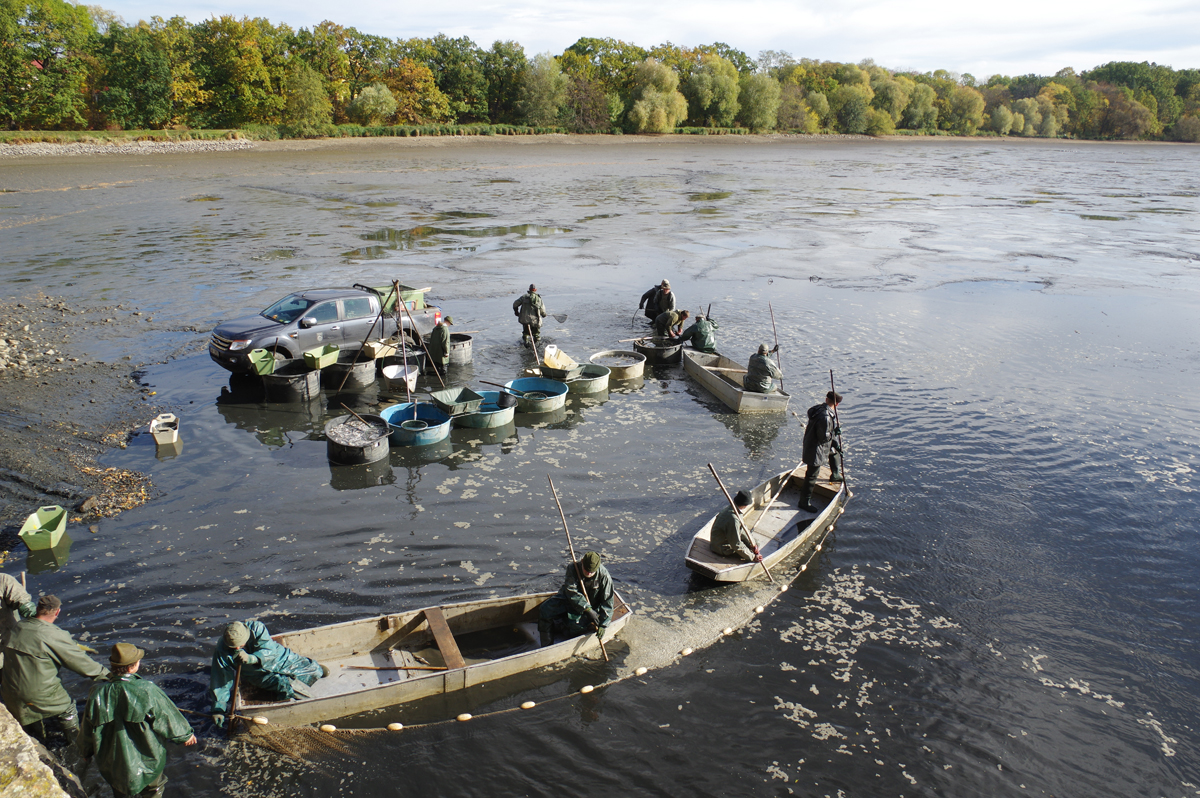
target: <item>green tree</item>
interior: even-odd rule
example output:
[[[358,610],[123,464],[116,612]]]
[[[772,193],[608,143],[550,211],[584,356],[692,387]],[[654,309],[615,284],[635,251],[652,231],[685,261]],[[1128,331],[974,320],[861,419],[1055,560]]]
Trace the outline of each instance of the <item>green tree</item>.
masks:
[[[55,0],[0,0],[0,124],[5,127],[40,128],[81,128],[86,126],[87,105],[84,90],[87,79],[90,50],[96,31],[88,8]]]
[[[693,124],[711,127],[730,127],[739,111],[739,73],[731,61],[716,55],[704,54],[701,58],[701,62],[682,83],[681,89],[689,104],[689,117]]]
[[[863,132],[871,136],[882,136],[894,134],[895,130],[895,123],[890,114],[878,108],[869,108],[867,114],[867,123]]]
[[[285,80],[285,97],[286,103],[283,115],[283,120],[291,135],[299,137],[316,137],[324,134],[326,126],[332,123],[332,106],[320,76],[316,71],[302,62],[297,62]]]
[[[464,121],[488,119],[487,79],[484,72],[482,51],[467,37],[452,38],[440,33],[431,39],[409,39],[398,46],[397,54],[427,66],[431,72],[438,88],[447,98],[452,117]]]
[[[756,62],[745,53],[722,42],[716,42],[710,45],[701,45],[695,48],[700,54],[707,54],[722,58],[732,63],[740,75],[750,74],[756,70]]]
[[[517,113],[527,124],[535,126],[549,126],[557,124],[563,106],[567,103],[568,87],[568,78],[562,72],[555,57],[548,53],[536,55],[530,62],[524,73],[517,102]]]
[[[777,127],[784,130],[795,130],[803,133],[812,134],[817,132],[819,128],[819,118],[816,112],[809,106],[803,87],[796,82],[788,82],[781,85],[780,105],[777,115]]]
[[[132,28],[112,23],[99,41],[97,55],[103,67],[96,90],[97,106],[106,119],[123,128],[157,128],[170,124],[172,113],[171,90],[171,69],[165,49],[161,47],[149,25],[143,22]]]
[[[361,90],[358,95],[350,104],[348,110],[348,115],[351,120],[361,125],[379,125],[391,119],[396,113],[398,106],[397,100],[385,83],[377,82]]]
[[[565,101],[564,116],[568,127],[575,132],[592,133],[611,130],[619,121],[624,112],[624,106],[616,94],[606,94],[602,85],[583,76],[569,76]],[[612,103],[615,99],[616,109]]]
[[[850,85],[840,85],[829,98],[831,110],[839,131],[845,133],[860,134],[865,132],[869,118],[870,101],[871,99],[869,86],[861,83]]]
[[[490,49],[483,54],[482,58],[484,74],[487,84],[488,117],[494,123],[504,122],[508,123],[515,122],[520,115],[518,104],[529,62],[521,45],[514,41],[495,41]]]
[[[1200,142],[1200,117],[1193,115],[1187,115],[1180,118],[1173,127],[1171,131],[1171,138],[1176,141],[1195,142]]]
[[[336,115],[341,115],[352,96],[350,86],[350,67],[346,45],[347,29],[330,21],[323,21],[310,30],[302,28],[295,34],[291,53],[302,60],[321,76]]]
[[[910,93],[916,85],[911,79],[903,76],[896,78],[884,70],[875,67],[871,72],[871,87],[874,95],[870,103],[872,107],[888,113],[894,123],[900,120],[909,101]]]
[[[663,133],[675,129],[687,116],[687,101],[677,89],[679,76],[668,67],[652,59],[645,59],[635,72],[633,87],[634,100],[628,114],[630,125],[634,131],[642,133]]]
[[[1012,108],[1013,112],[1022,118],[1023,123],[1018,126],[1014,118],[1013,131],[1019,133],[1023,136],[1030,137],[1036,136],[1042,124],[1042,116],[1040,107],[1035,97],[1027,97],[1014,101]]]
[[[286,25],[274,27],[265,19],[244,17],[240,20],[228,15],[199,22],[193,29],[197,52],[195,68],[209,99],[197,113],[203,127],[239,127],[251,123],[276,124],[282,121],[286,97],[284,86],[290,75],[286,44],[295,37]]]
[[[818,91],[809,91],[806,96],[806,100],[810,108],[817,117],[819,121],[819,125],[824,128],[832,127],[833,121],[833,111],[825,93]]]
[[[982,95],[978,90],[969,86],[959,85],[951,91],[947,100],[947,113],[942,125],[947,129],[959,135],[973,135],[983,123],[983,111],[985,103]]]
[[[742,74],[740,81],[738,121],[744,126],[756,131],[775,129],[777,122],[777,115],[781,102],[781,88],[779,82],[769,75],[758,73]]]
[[[168,123],[173,125],[188,124],[195,126],[202,124],[197,117],[197,110],[207,104],[211,97],[211,91],[205,89],[197,72],[197,49],[192,28],[183,17],[175,16],[168,21],[156,16],[151,18],[150,28],[167,61],[170,74],[170,115]]]
[[[567,75],[585,77],[590,81],[598,83],[606,94],[615,92],[625,99],[631,97],[635,90],[638,68],[650,55],[643,48],[610,38],[603,39],[583,37],[567,48],[560,60],[560,66]]]
[[[430,68],[404,56],[389,66],[382,79],[398,102],[395,117],[399,124],[424,124],[445,122],[452,118],[449,101],[437,86]]]
[[[341,48],[345,58],[348,91],[345,95],[352,101],[367,87],[380,82],[389,65],[391,52],[393,46],[390,40],[381,36],[361,32],[351,26],[343,31]]]
[[[1001,105],[995,107],[990,114],[988,121],[988,128],[1002,136],[1008,135],[1012,128],[1013,124],[1013,114],[1011,110],[1008,106]]]
[[[908,129],[928,131],[936,129],[938,124],[938,112],[935,105],[936,93],[932,86],[921,83],[914,83],[911,95],[902,115],[901,126]]]

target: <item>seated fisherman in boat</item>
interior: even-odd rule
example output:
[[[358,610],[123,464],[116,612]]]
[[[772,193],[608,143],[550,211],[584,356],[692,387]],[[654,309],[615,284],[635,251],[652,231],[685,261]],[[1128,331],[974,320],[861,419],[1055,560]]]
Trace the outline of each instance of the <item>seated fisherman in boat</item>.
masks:
[[[226,714],[230,707],[238,663],[242,666],[239,690],[249,686],[260,688],[274,694],[274,701],[308,697],[309,693],[293,679],[308,687],[329,674],[328,668],[287,648],[271,639],[269,631],[260,621],[251,621],[229,623],[214,648],[211,667],[209,695],[213,703],[213,719],[217,726],[223,727]]]
[[[682,325],[689,317],[689,313],[687,310],[677,311],[671,310],[660,313],[655,319],[653,323],[655,334],[660,337],[676,338]]]
[[[677,340],[681,343],[689,343],[693,349],[707,353],[716,354],[715,343],[715,331],[718,327],[717,323],[705,318],[703,314],[698,313],[695,322],[683,331]]]
[[[735,515],[734,508],[728,507],[718,514],[714,520],[710,535],[710,550],[714,553],[722,556],[738,558],[745,562],[753,562],[760,559],[759,550],[743,521],[743,516],[752,503],[750,495],[740,490],[734,498],[734,504],[737,510]]]
[[[542,604],[538,626],[542,646],[552,645],[555,637],[566,639],[595,631],[601,638],[614,612],[614,588],[612,580],[598,553],[588,550],[578,562],[567,566],[565,580],[557,594]],[[587,595],[581,591],[581,579]]]
[[[744,390],[759,393],[771,393],[774,389],[774,380],[781,379],[783,375],[777,365],[768,355],[778,351],[778,345],[773,349],[768,349],[767,344],[760,344],[757,353],[750,358],[744,380]]]

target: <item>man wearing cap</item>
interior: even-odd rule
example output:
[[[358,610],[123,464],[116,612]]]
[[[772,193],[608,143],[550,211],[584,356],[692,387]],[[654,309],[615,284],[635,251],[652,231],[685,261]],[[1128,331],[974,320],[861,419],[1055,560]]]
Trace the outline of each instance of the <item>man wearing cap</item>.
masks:
[[[698,313],[693,324],[684,330],[678,338],[678,342],[685,343],[690,342],[692,348],[698,351],[712,354],[716,354],[715,343],[715,330],[719,327],[716,323]]]
[[[82,716],[77,749],[86,762],[96,756],[99,771],[112,788],[115,798],[159,795],[167,780],[164,772],[167,756],[163,741],[190,747],[197,742],[189,724],[173,703],[159,687],[137,675],[145,651],[125,642],[113,646],[109,659],[111,674],[92,687]]]
[[[819,471],[822,464],[828,463],[831,473],[829,482],[842,482],[840,446],[835,437],[841,434],[835,423],[834,409],[842,402],[842,396],[831,390],[826,395],[825,402],[810,408],[807,412],[808,421],[803,438],[802,460],[806,465],[805,476],[801,487],[799,500],[800,508],[808,512],[818,512],[818,508],[811,504],[811,497],[818,481]]]
[[[657,336],[673,338],[677,337],[684,321],[689,318],[689,312],[686,310],[679,311],[672,310],[662,312],[654,319],[654,331]]]
[[[76,706],[59,679],[59,670],[65,667],[83,676],[95,679],[107,676],[109,671],[86,655],[68,632],[55,625],[61,611],[61,601],[54,595],[44,595],[37,603],[34,617],[21,623],[12,633],[7,644],[0,692],[9,711],[30,735],[45,743],[47,738],[44,720],[54,718],[69,738],[73,738],[79,727]]]
[[[757,353],[750,358],[744,380],[744,390],[753,392],[768,393],[774,391],[774,380],[781,379],[783,375],[774,361],[768,355],[778,351],[778,345],[773,349],[768,349],[767,344],[760,344]]]
[[[557,594],[542,604],[538,624],[541,646],[553,644],[556,635],[561,639],[566,639],[590,632],[595,632],[602,638],[614,610],[614,589],[612,580],[598,553],[588,550],[578,562],[567,566],[564,582]],[[586,590],[586,595],[581,591],[580,578]]]
[[[450,333],[448,326],[454,324],[451,316],[443,316],[430,334],[426,346],[428,350],[431,368],[444,375],[448,366],[450,349]]]
[[[301,655],[273,640],[264,624],[254,620],[234,622],[226,626],[214,649],[211,667],[209,692],[213,707],[213,721],[222,728],[230,705],[239,662],[242,666],[240,687],[251,686],[261,688],[274,695],[276,700],[306,698],[310,694],[293,679],[309,687],[320,678],[330,675],[328,668],[307,657]]]
[[[674,310],[676,306],[675,296],[671,291],[669,281],[664,279],[660,284],[654,286],[642,295],[639,305],[639,309],[645,308],[645,318],[653,322],[661,312],[668,310]]]
[[[534,342],[540,341],[540,328],[542,321],[547,315],[543,301],[534,284],[530,284],[528,292],[514,301],[513,306],[514,313],[523,327],[523,335],[522,340],[524,345],[529,346],[531,334]]]
[[[752,503],[750,495],[740,490],[734,498],[735,511],[733,507],[727,507],[714,519],[710,535],[710,549],[716,554],[727,557],[735,557],[745,562],[752,562],[759,559],[759,550],[743,521],[743,516]]]
[[[19,581],[7,574],[0,572],[0,668],[3,663],[3,650],[7,645],[12,633],[17,627],[20,620],[34,617],[36,613],[36,607],[29,594]]]

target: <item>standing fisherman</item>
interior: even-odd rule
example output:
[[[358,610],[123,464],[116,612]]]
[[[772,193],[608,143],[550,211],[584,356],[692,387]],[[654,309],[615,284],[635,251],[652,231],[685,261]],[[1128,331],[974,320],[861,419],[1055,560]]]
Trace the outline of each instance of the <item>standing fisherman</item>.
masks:
[[[565,579],[558,593],[542,604],[538,624],[541,646],[552,645],[556,633],[565,638],[573,637],[594,631],[601,639],[614,611],[614,588],[612,580],[598,553],[588,550],[578,562],[567,566]],[[586,596],[581,591],[580,581],[581,577],[586,590]]]
[[[542,321],[547,315],[542,298],[540,297],[534,284],[530,284],[528,292],[513,302],[513,310],[523,328],[522,340],[524,345],[529,346],[531,333],[534,343],[540,342],[540,328]]]
[[[707,318],[702,314],[698,313],[695,322],[683,331],[677,340],[682,343],[689,341],[693,349],[707,353],[715,354],[715,330],[719,328],[716,323]]]
[[[61,601],[54,595],[45,595],[38,600],[35,617],[22,622],[12,634],[5,652],[2,685],[3,703],[28,734],[45,743],[47,738],[44,721],[53,717],[70,739],[74,739],[79,727],[76,706],[59,678],[59,670],[64,667],[93,680],[107,676],[109,671],[86,655],[68,632],[55,625],[61,611]]]
[[[830,482],[840,482],[844,480],[841,474],[841,450],[834,437],[840,435],[840,427],[836,426],[833,415],[834,409],[842,402],[842,396],[832,390],[827,392],[825,402],[810,408],[807,412],[808,420],[803,439],[802,460],[807,466],[799,497],[800,508],[808,512],[819,512],[811,503],[812,494],[818,480],[819,468],[827,461],[831,471]]]
[[[760,393],[771,393],[774,389],[774,380],[781,379],[783,375],[774,361],[769,357],[770,353],[778,352],[778,345],[773,349],[768,349],[767,344],[760,344],[756,354],[750,358],[747,368],[747,373],[743,381],[745,390]]]
[[[639,305],[639,309],[645,308],[645,315],[647,319],[653,322],[661,312],[668,310],[674,310],[676,306],[675,296],[671,291],[669,281],[665,279],[659,284],[654,286],[642,295]]]
[[[445,375],[449,361],[449,355],[451,347],[449,325],[453,325],[453,319],[449,316],[444,316],[431,332],[426,345],[429,356],[431,368],[441,375]]]
[[[20,619],[26,619],[36,616],[36,607],[29,594],[19,581],[7,574],[0,573],[0,668],[3,664],[3,650],[7,645],[11,635],[18,627]]]
[[[319,679],[329,675],[328,668],[309,658],[299,654],[273,640],[264,624],[251,620],[246,622],[233,622],[226,626],[214,649],[211,668],[209,693],[212,700],[214,724],[222,728],[226,720],[225,714],[230,707],[238,663],[242,664],[241,676],[245,683],[272,692],[278,700],[308,697],[310,693],[292,681],[294,679],[306,686],[311,686]]]
[[[197,742],[189,724],[174,704],[159,687],[137,675],[145,651],[125,642],[113,645],[109,660],[112,671],[108,678],[93,686],[83,713],[77,748],[85,762],[95,755],[100,773],[112,788],[115,798],[159,795],[167,780],[163,772],[168,758],[162,741],[190,747]]]

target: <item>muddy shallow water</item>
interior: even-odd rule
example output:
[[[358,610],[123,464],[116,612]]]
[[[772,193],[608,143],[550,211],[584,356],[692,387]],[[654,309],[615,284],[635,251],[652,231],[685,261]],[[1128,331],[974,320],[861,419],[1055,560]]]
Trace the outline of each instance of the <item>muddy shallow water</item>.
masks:
[[[211,736],[198,751],[174,752],[171,782],[197,795],[395,795],[398,789],[447,795],[638,793],[668,795],[1184,795],[1198,784],[1196,468],[1198,267],[1195,147],[968,141],[683,140],[463,142],[414,147],[378,142],[288,151],[0,161],[0,247],[8,295],[43,290],[79,303],[129,303],[145,315],[75,342],[97,359],[152,361],[143,380],[182,420],[179,452],[160,452],[144,434],[104,463],[149,472],[163,497],[75,536],[66,564],[33,577],[32,587],[64,598],[63,625],[99,649],[122,639],[150,650],[149,674],[186,708],[204,711],[210,643],[227,620],[255,616],[280,631],[441,602],[556,588],[566,548],[546,478],[553,476],[579,547],[597,547],[637,613],[609,665],[587,661],[491,690],[339,722],[346,727],[433,723],[467,710],[487,717],[405,731],[339,737],[335,747],[304,749],[305,762]],[[263,404],[253,384],[231,379],[207,358],[206,334],[218,321],[258,310],[294,288],[399,281],[422,288],[474,338],[474,363],[449,371],[454,383],[506,382],[530,364],[510,304],[533,281],[563,325],[548,319],[543,336],[579,361],[646,332],[637,297],[665,276],[688,310],[712,308],[721,353],[743,362],[777,325],[790,412],[780,416],[734,417],[675,366],[648,367],[644,379],[497,430],[455,430],[450,441],[353,470],[329,465],[322,429],[331,417],[399,401],[384,385],[292,405]],[[831,368],[838,383],[854,498],[822,554],[779,597],[765,583],[716,589],[690,578],[681,561],[688,538],[722,503],[705,463],[712,462],[732,489],[750,486],[798,461],[804,412],[827,388]],[[489,715],[529,698],[541,707]],[[620,678],[586,697],[571,691]]]

